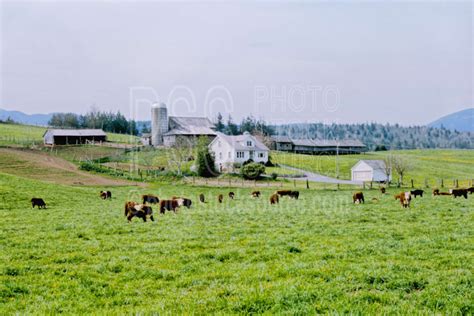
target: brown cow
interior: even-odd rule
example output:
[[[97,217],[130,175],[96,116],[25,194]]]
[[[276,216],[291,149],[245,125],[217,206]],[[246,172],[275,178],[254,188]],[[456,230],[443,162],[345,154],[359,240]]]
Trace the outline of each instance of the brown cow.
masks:
[[[178,208],[183,205],[183,199],[174,199],[170,200],[161,200],[160,203],[160,213],[163,214],[164,214],[166,210],[175,212],[176,213]]]
[[[276,193],[277,194],[281,197],[286,196],[291,196],[292,191],[290,190],[277,190]]]
[[[403,208],[407,208],[410,207],[411,197],[411,193],[409,192],[401,192],[399,195],[400,202]]]
[[[42,198],[33,198],[31,199],[32,207],[33,209],[36,205],[37,206],[39,210],[40,209],[42,208],[46,209],[46,204]]]
[[[224,195],[220,194],[218,196],[218,202],[221,203],[223,202],[223,196]]]
[[[279,195],[275,193],[276,194],[271,195],[270,200],[270,204],[278,204],[279,202]]]
[[[386,192],[386,188],[385,187],[381,187],[380,190],[382,194],[385,194]]]
[[[254,191],[251,193],[252,197],[257,198],[259,198],[261,194],[260,191]]]
[[[233,193],[235,192],[229,192],[228,195],[230,199],[234,199],[235,194]]]
[[[160,200],[159,199],[158,197],[154,195],[146,194],[147,195],[142,195],[142,198],[143,204],[149,203],[152,204],[158,204]]]
[[[201,203],[205,203],[205,198],[204,194],[200,194],[199,197],[199,199]]]
[[[461,197],[463,196],[466,200],[468,197],[468,190],[466,189],[451,189],[450,192],[454,197],[454,198]]]
[[[440,191],[439,189],[433,189],[433,193],[432,191],[433,196],[439,195]]]
[[[182,206],[184,206],[189,209],[190,208],[192,204],[192,200],[188,199],[189,198],[179,197],[174,196],[173,195],[172,200],[181,200],[182,202]]]
[[[125,216],[127,216],[127,219],[130,223],[134,216],[135,217],[142,218],[145,223],[147,220],[147,216],[149,217],[151,221],[154,221],[152,209],[151,207],[143,204],[138,204],[134,202],[127,202],[125,205]]]
[[[423,197],[424,190],[418,189],[414,190],[412,190],[410,191],[411,195],[412,195],[416,198],[418,196]]]
[[[299,197],[299,191],[291,191],[290,196],[291,198],[298,199]]]
[[[106,199],[111,199],[112,197],[112,193],[109,191],[100,191],[100,197],[105,200]]]
[[[353,203],[359,202],[357,203],[361,204],[359,203],[365,203],[364,198],[364,196],[362,192],[357,192],[353,194]]]

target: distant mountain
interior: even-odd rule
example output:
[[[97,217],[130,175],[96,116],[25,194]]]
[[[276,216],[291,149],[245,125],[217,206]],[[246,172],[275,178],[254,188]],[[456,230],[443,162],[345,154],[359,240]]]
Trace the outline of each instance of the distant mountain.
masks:
[[[12,111],[0,109],[0,120],[6,120],[9,118],[18,123],[30,125],[34,125],[47,126],[49,121],[53,115],[53,113],[47,114],[28,114],[18,111]]]
[[[435,127],[439,128],[442,126],[447,129],[468,132],[474,132],[474,108],[471,108],[464,110],[447,115],[427,125],[430,127]]]

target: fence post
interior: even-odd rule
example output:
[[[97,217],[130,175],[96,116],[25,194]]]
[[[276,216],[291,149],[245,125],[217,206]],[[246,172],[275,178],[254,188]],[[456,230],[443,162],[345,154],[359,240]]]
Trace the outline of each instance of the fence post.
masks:
[[[374,182],[370,181],[370,189],[374,188],[373,187],[373,183]]]
[[[444,188],[444,182],[442,178],[441,180],[440,184],[441,183],[440,187],[443,188]]]
[[[309,189],[310,188],[309,185],[309,181],[310,180],[306,179],[306,188]]]
[[[459,186],[459,182],[457,178],[455,181],[455,187],[458,188]]]
[[[414,188],[414,181],[415,180],[411,179],[411,187]]]

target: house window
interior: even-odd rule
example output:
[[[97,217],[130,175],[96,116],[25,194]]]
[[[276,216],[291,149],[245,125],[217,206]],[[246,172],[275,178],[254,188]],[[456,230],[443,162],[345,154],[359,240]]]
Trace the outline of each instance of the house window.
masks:
[[[244,152],[240,151],[239,151],[236,153],[237,157],[238,158],[244,158]]]
[[[263,153],[259,153],[258,156],[260,158],[264,158],[265,156],[265,154]]]
[[[219,159],[222,159],[222,155],[223,156],[221,151],[219,154]]]
[[[251,141],[247,141],[247,146],[250,147],[252,146],[252,142]]]

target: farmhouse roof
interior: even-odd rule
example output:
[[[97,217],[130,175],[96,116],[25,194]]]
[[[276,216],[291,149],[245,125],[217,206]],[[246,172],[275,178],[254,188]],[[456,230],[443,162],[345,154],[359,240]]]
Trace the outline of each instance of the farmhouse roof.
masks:
[[[45,133],[51,133],[53,137],[54,136],[65,136],[69,137],[70,136],[75,137],[100,136],[106,136],[106,133],[101,129],[47,129],[43,136],[47,134]]]
[[[269,148],[260,141],[255,137],[251,135],[247,134],[248,135],[228,135],[218,132],[217,134],[219,138],[223,139],[225,141],[237,150],[239,150],[243,151],[250,150],[269,151]],[[252,146],[247,146],[243,143],[247,140],[248,136],[251,136],[253,140],[254,145]]]

